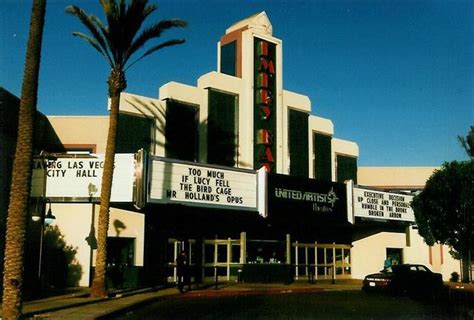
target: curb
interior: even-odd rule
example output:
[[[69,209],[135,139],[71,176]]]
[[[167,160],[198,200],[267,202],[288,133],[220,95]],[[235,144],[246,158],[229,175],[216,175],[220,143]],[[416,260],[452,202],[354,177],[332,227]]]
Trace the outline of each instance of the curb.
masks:
[[[110,300],[107,298],[98,298],[94,300],[93,300],[78,302],[69,304],[65,304],[60,306],[46,308],[38,310],[34,310],[27,312],[22,313],[22,317],[27,318],[33,318],[37,316],[41,317],[42,314],[49,313],[61,310],[92,304],[100,302]]]
[[[207,290],[191,291],[178,295],[181,297],[213,297],[236,296],[243,296],[266,295],[289,294],[296,293],[300,293],[319,292],[324,291],[327,289],[317,287],[319,288],[294,288],[284,289],[280,288],[260,289],[227,289]]]
[[[161,300],[172,298],[175,296],[179,295],[179,293],[175,294],[166,295],[160,296],[156,296],[147,298],[135,303],[129,304],[131,305],[126,305],[122,307],[118,307],[112,311],[106,312],[105,313],[100,315],[96,315],[93,319],[99,320],[106,319],[110,319],[111,317],[115,317],[121,315],[123,315],[129,312]]]
[[[28,311],[22,313],[22,317],[27,318],[32,318],[37,317],[41,318],[41,315],[67,309],[98,303],[111,300],[149,292],[157,291],[163,288],[146,288],[139,290],[115,293],[112,292],[108,298],[90,298],[90,300],[67,303],[57,306]],[[44,298],[44,302],[54,301],[63,299],[60,297],[53,297],[45,299]],[[90,293],[84,293],[76,296],[72,296],[72,298],[88,297]]]

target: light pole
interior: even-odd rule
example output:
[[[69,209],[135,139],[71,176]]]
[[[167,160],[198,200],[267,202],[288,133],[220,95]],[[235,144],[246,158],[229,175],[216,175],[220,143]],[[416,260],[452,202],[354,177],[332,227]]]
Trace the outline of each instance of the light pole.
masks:
[[[50,165],[50,161],[58,160],[56,156],[46,151],[42,150],[36,158],[40,161],[41,165],[40,167],[42,171],[42,180],[41,184],[38,184],[39,190],[41,190],[41,196],[37,197],[36,207],[32,216],[32,220],[35,222],[40,222],[40,237],[38,265],[38,282],[42,288],[42,258],[43,246],[44,230],[44,226],[53,223],[55,218],[51,210],[51,200],[45,196],[47,196],[47,189],[48,169]],[[48,212],[45,215],[46,209],[46,204],[49,203]]]
[[[33,215],[32,218],[34,222],[40,222],[40,241],[39,248],[38,271],[38,280],[42,288],[42,266],[43,246],[43,242],[45,225],[49,225],[53,223],[56,218],[52,213],[51,206],[51,200],[48,198],[42,198],[42,207],[38,215]],[[47,202],[49,205],[48,210],[45,215],[46,207]]]
[[[93,264],[93,251],[97,249],[97,240],[95,236],[95,203],[93,202],[93,198],[94,194],[98,191],[97,187],[93,184],[89,183],[88,187],[89,199],[92,209],[91,223],[90,230],[89,234],[85,239],[90,248],[89,263],[89,285],[91,285],[92,278],[91,276]]]

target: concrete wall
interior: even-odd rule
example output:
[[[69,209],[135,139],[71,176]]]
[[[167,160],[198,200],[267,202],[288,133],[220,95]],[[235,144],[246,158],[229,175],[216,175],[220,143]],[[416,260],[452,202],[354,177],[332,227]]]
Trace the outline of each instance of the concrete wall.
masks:
[[[366,186],[371,186],[383,189],[422,189],[428,179],[438,167],[358,167],[358,184]]]
[[[425,265],[434,272],[442,273],[444,281],[448,281],[451,273],[455,271],[459,273],[459,261],[454,259],[449,253],[449,247],[437,245],[431,248],[424,243],[423,239],[413,227],[409,227],[405,233],[387,232],[380,232],[375,234],[353,242],[353,248],[351,249],[352,259],[352,278],[357,279],[362,279],[368,274],[382,270],[387,248],[395,248],[402,249],[403,263],[413,263]]]
[[[76,259],[82,268],[82,276],[78,286],[89,286],[90,267],[95,265],[95,249],[92,253],[86,239],[93,229],[97,238],[97,224],[99,212],[99,206],[87,203],[52,203],[51,208],[53,213],[56,218],[54,222],[64,236],[64,240],[67,245],[71,246],[77,250]],[[111,207],[108,237],[116,237],[131,238],[135,239],[135,249],[134,264],[137,266],[143,266],[144,245],[144,215],[139,213],[112,208]],[[124,224],[125,228],[118,234],[113,224],[116,220],[120,221]],[[94,229],[91,228],[93,215],[94,217]]]
[[[84,146],[92,146],[95,148],[94,153],[105,153],[105,146],[106,146],[109,117],[107,116],[48,116],[48,120],[62,143],[65,147]]]

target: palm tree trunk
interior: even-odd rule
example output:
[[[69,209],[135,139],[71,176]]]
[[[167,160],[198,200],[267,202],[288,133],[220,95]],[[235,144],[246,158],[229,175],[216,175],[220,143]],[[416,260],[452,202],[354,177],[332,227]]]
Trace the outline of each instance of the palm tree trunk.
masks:
[[[3,283],[3,301],[2,306],[4,319],[16,319],[20,317],[22,306],[22,296],[24,251],[24,247],[32,171],[32,163],[34,128],[37,98],[39,71],[43,30],[46,4],[46,0],[35,0],[33,3],[26,57],[20,105],[17,143],[13,168],[7,223]]]
[[[109,95],[111,99],[111,106],[109,122],[109,126],[101,187],[100,208],[98,222],[97,251],[95,271],[91,289],[91,296],[96,297],[107,297],[106,281],[107,237],[109,222],[109,213],[114,166],[115,151],[116,147],[120,93],[125,89],[126,85],[124,74],[121,70],[113,69],[109,78]]]

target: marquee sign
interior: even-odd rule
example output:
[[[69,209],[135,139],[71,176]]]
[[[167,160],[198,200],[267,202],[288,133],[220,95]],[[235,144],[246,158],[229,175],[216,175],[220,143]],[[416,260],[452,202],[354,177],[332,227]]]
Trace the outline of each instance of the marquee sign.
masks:
[[[153,157],[151,161],[149,177],[149,197],[148,202],[161,203],[177,203],[195,206],[224,207],[228,209],[253,210],[257,210],[258,205],[257,198],[257,173],[253,171],[234,169],[225,169],[218,167],[203,165],[199,165],[183,162],[178,162],[175,160],[171,162],[159,157]]]
[[[269,214],[288,215],[294,216],[299,214],[313,217],[317,220],[321,220],[337,222],[343,222],[347,221],[347,213],[346,188],[344,184],[305,178],[300,178],[277,174],[268,174],[268,198]]]
[[[64,201],[87,202],[94,198],[100,197],[103,168],[105,155],[99,154],[92,154],[85,157],[59,157],[54,160],[35,159],[34,163],[32,181],[32,191],[31,195],[35,197],[44,196],[55,201]],[[131,202],[134,176],[134,154],[116,154],[111,196],[111,201],[116,202]]]
[[[362,188],[354,187],[353,191],[354,203],[353,202],[354,210],[354,216],[358,217],[376,219],[395,220],[402,221],[415,222],[414,213],[410,205],[411,201],[413,200],[413,196],[400,194],[377,191]]]
[[[276,71],[275,67],[276,49],[276,45],[261,39],[255,38],[254,43],[254,116],[255,135],[254,154],[254,167],[257,169],[264,167],[267,172],[272,172],[276,161],[276,148],[274,140],[276,136]]]

